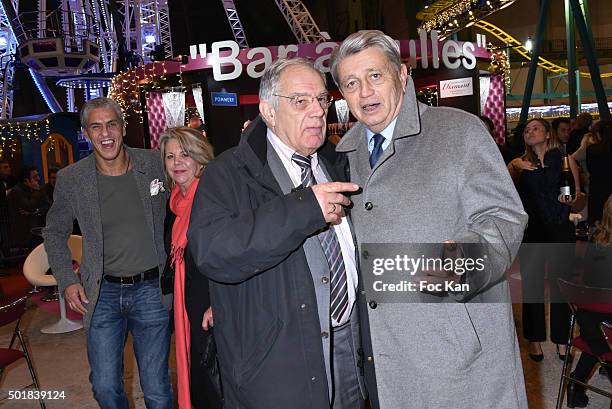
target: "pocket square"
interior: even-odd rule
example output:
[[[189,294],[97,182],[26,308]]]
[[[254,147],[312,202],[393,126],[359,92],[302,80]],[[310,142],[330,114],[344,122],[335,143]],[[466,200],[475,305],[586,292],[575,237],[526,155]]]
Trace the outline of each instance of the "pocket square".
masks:
[[[161,192],[165,192],[165,189],[163,185],[163,182],[158,179],[155,179],[151,181],[150,186],[150,192],[151,196],[154,196]]]

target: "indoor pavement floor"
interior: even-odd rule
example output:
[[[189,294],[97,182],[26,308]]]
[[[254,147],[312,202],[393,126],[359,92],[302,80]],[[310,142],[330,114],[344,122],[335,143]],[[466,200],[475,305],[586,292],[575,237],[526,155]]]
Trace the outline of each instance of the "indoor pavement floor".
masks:
[[[41,333],[40,328],[54,322],[58,317],[30,303],[20,326],[26,334],[32,357],[42,388],[47,391],[63,391],[66,399],[58,400],[46,400],[47,409],[93,409],[98,407],[93,397],[88,379],[89,373],[86,351],[85,333],[82,329],[71,333],[50,335]],[[545,359],[538,363],[530,360],[526,353],[526,343],[519,337],[520,341],[530,409],[554,409],[555,407],[562,362],[557,358],[554,346],[550,343],[544,344]],[[125,355],[125,382],[131,408],[145,408],[143,397],[140,387],[136,363],[129,339]],[[23,359],[5,370],[0,387],[0,398],[4,398],[9,390],[16,390],[29,383],[29,372]],[[8,409],[31,409],[40,408],[37,400],[8,400],[0,400],[0,407]],[[610,400],[589,392],[590,402],[589,409],[608,409]],[[591,380],[592,384],[609,391],[611,386],[602,375],[595,373]],[[0,345],[7,346],[10,339],[12,326],[6,326],[0,329]],[[171,353],[172,380],[176,383],[175,361]],[[515,305],[515,316],[520,317],[520,306]],[[517,333],[522,333],[518,322]]]

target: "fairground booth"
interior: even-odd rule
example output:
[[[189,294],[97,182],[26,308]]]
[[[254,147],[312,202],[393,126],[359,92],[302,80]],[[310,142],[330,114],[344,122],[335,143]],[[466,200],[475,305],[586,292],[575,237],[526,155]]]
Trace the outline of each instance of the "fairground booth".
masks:
[[[331,42],[250,48],[240,48],[237,42],[228,40],[214,43],[191,45],[191,54],[173,61],[155,62],[120,73],[112,82],[110,95],[120,102],[128,116],[129,129],[128,140],[132,145],[156,148],[161,134],[166,127],[187,125],[192,117],[202,118],[207,136],[214,146],[217,154],[237,144],[245,121],[253,119],[258,113],[258,95],[259,79],[268,65],[279,56],[298,56],[311,59],[327,73],[327,85],[335,99],[328,113],[328,136],[334,139],[343,135],[354,121],[329,72],[330,54],[339,43]],[[505,131],[505,98],[504,73],[483,44],[438,38],[436,32],[428,33],[423,32],[419,38],[399,40],[402,58],[409,67],[417,87],[419,99],[426,104],[450,106],[492,118],[496,126],[498,142],[503,142]],[[199,125],[196,119],[191,121],[193,126]]]

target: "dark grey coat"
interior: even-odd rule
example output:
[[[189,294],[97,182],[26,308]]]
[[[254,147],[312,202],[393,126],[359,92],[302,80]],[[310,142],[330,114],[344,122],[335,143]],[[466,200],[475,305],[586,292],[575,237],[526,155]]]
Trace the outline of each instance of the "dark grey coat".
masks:
[[[369,166],[365,127],[358,123],[342,139],[336,149],[349,155],[351,181],[362,186],[362,193],[352,196],[354,207],[351,213],[359,248],[365,243],[441,243],[447,240],[491,245],[490,261],[492,267],[485,276],[469,277],[471,293],[448,297],[441,303],[370,303],[376,299],[361,298],[361,305],[367,313],[371,336],[371,350],[366,352],[368,368],[366,379],[372,380],[374,364],[379,403],[373,398],[373,405],[382,409],[471,409],[475,408],[526,409],[527,404],[521,363],[507,284],[503,277],[518,249],[527,217],[495,144],[478,118],[458,109],[428,107],[417,102],[413,83],[410,77],[391,142],[373,169]],[[368,383],[371,398],[375,394]]]
[[[303,189],[284,194],[268,163],[266,125],[258,117],[244,133],[238,147],[225,152],[209,164],[203,173],[193,205],[188,236],[190,249],[198,269],[210,279],[211,302],[215,318],[215,329],[226,409],[329,409],[329,394],[325,362],[324,342],[329,342],[328,325],[320,320],[315,287],[305,251],[305,241],[327,225],[311,188]],[[333,180],[342,180],[346,160],[336,162],[337,155],[332,149],[324,149],[317,154]]]
[[[95,155],[91,155],[63,169],[58,172],[53,204],[47,215],[46,226],[43,231],[45,246],[51,268],[62,293],[67,286],[80,282],[72,270],[72,264],[67,242],[73,228],[73,221],[77,219],[83,238],[83,250],[80,268],[81,283],[90,302],[86,307],[88,312],[84,317],[84,327],[88,328],[97,301],[103,273],[103,237],[98,194]],[[150,187],[153,180],[165,181],[159,151],[127,148],[131,164],[145,212],[146,221],[152,233],[156,246],[158,266],[162,272],[166,258],[164,246],[164,221],[168,191],[152,196]],[[166,307],[170,308],[172,304],[172,296],[162,296],[162,301]]]

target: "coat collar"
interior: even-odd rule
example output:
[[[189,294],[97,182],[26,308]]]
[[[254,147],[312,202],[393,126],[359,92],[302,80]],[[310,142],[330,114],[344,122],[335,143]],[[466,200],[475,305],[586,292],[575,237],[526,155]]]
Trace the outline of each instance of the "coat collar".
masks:
[[[145,174],[150,171],[150,163],[144,160],[144,157],[140,155],[136,149],[125,146],[126,149],[130,158],[130,162],[134,171]]]
[[[137,149],[131,148],[124,145],[129,157],[130,164],[133,171],[144,174],[148,173],[150,166],[144,159],[140,154],[139,156]],[[87,163],[87,167],[88,171],[90,177],[97,177],[97,170],[96,166],[95,153],[91,153],[87,158],[83,159]]]
[[[94,152],[84,159],[87,168],[83,175],[81,187],[83,195],[88,203],[96,204],[91,206],[92,220],[98,241],[102,242],[103,237],[101,216],[98,187],[98,178]],[[138,189],[139,195],[142,201],[145,212],[145,218],[149,227],[154,235],[152,208],[150,197],[150,182],[148,174],[151,169],[151,164],[146,162],[146,157],[139,153],[137,149],[131,148],[126,146],[127,151],[130,158],[130,162],[134,175]]]
[[[267,126],[259,114],[243,133],[238,146],[233,153],[237,166],[244,166],[257,180],[271,180],[272,175],[267,164],[267,151],[268,147],[267,138]],[[319,160],[323,161],[331,177],[335,180],[346,180],[343,173],[346,166],[346,158],[342,155],[338,155],[335,150],[333,144],[326,140],[323,145],[317,152]]]
[[[415,86],[412,79],[409,75],[407,79],[406,89],[398,116],[396,122],[392,139],[395,140],[419,134],[421,130],[420,115],[427,109],[427,105],[420,103],[416,98]],[[347,152],[356,150],[364,138],[366,127],[359,121],[344,135],[336,148],[337,152]]]

